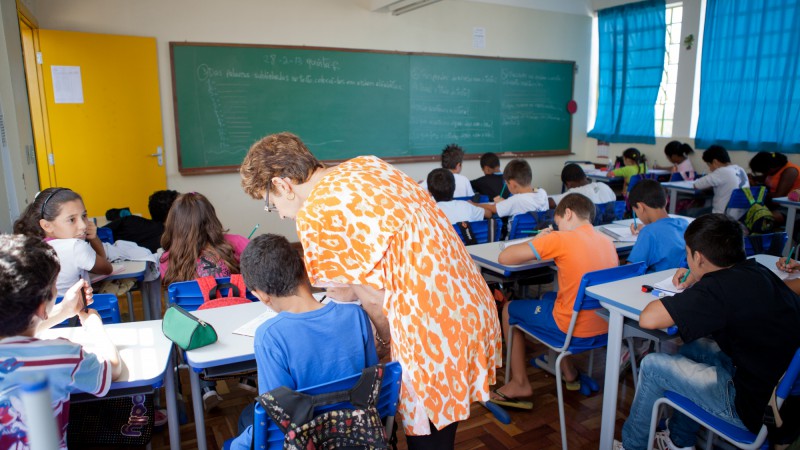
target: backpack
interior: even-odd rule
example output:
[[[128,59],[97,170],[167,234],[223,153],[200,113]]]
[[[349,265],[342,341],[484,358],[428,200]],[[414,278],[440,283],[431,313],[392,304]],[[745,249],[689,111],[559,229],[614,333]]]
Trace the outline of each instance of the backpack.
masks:
[[[455,224],[460,231],[461,237],[464,244],[468,246],[477,244],[478,242],[473,230],[469,222],[470,221],[462,221]]]
[[[241,274],[233,274],[230,278],[230,282],[226,283],[218,284],[216,278],[208,276],[195,279],[200,288],[201,293],[204,299],[204,303],[197,310],[202,310],[233,305],[251,303],[251,300],[246,298],[246,288]],[[229,288],[227,297],[219,297],[220,289]]]
[[[764,196],[766,191],[766,187],[761,187],[759,192],[758,199],[754,199],[749,188],[743,188],[742,191],[750,204],[750,207],[740,220],[750,232],[755,234],[770,233],[773,229],[775,225],[775,220],[771,212],[763,203]]]
[[[352,389],[314,395],[309,395],[281,386],[256,398],[267,413],[285,435],[284,450],[299,450],[314,449],[318,450],[339,449],[369,450],[388,449],[387,439],[381,419],[376,406],[380,392],[383,377],[384,365],[381,364],[363,369],[361,377]],[[333,409],[314,417],[314,409],[317,407],[350,401],[354,408]]]

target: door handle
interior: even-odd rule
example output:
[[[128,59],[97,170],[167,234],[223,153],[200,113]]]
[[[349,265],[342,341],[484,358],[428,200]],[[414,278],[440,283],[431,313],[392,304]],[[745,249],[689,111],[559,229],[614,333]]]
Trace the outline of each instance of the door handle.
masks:
[[[149,155],[151,157],[157,157],[157,160],[158,166],[163,166],[163,152],[162,147],[157,147],[157,152]]]

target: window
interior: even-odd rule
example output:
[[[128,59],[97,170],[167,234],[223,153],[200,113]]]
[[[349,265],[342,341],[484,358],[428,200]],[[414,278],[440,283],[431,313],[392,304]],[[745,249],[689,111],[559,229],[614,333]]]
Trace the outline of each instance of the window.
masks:
[[[681,31],[683,7],[681,3],[674,3],[666,6],[666,40],[666,49],[664,57],[664,66],[662,78],[655,107],[655,135],[663,137],[672,137],[672,132],[679,61],[681,41]]]

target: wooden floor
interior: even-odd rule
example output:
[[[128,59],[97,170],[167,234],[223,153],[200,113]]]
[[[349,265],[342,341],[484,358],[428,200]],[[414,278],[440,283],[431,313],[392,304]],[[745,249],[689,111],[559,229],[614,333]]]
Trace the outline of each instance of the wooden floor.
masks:
[[[478,404],[473,405],[470,418],[459,425],[456,440],[456,450],[485,449],[561,449],[556,392],[554,377],[534,367],[528,367],[528,375],[534,389],[533,401],[535,407],[530,411],[520,411],[510,410],[512,424],[504,425],[495,420],[492,414]],[[605,353],[602,349],[595,352],[594,378],[601,386],[601,391],[586,397],[577,392],[565,391],[565,407],[569,446],[573,450],[598,448],[601,416]],[[237,434],[237,424],[240,411],[253,399],[253,394],[238,388],[236,380],[218,381],[218,391],[225,400],[214,410],[206,412],[205,425],[209,450],[221,449],[224,442]],[[178,401],[183,408],[184,416],[188,421],[180,426],[181,449],[196,449],[195,425],[192,417],[191,398],[188,373],[183,369],[180,375],[182,399]],[[616,432],[617,439],[633,398],[631,375],[629,370],[620,385]],[[167,427],[155,432],[151,443],[154,450],[170,449]],[[544,353],[544,348],[540,345],[529,344],[529,356]],[[580,368],[587,366],[588,356],[579,355],[575,358]],[[136,316],[143,318],[138,297],[135,302]],[[406,449],[404,437],[399,433],[400,449]],[[125,318],[127,308],[122,301],[120,305]],[[502,384],[504,374],[501,368],[498,380]]]

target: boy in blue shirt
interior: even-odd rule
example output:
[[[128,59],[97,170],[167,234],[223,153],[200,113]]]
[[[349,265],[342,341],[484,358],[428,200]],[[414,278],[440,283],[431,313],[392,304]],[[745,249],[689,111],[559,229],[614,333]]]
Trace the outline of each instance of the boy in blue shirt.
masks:
[[[631,223],[631,232],[639,235],[627,260],[631,262],[644,262],[649,273],[678,267],[683,260],[685,252],[684,233],[689,223],[685,219],[669,217],[666,208],[667,199],[663,188],[656,180],[642,180],[631,189],[628,199],[632,209],[641,222],[638,227]]]
[[[243,278],[250,291],[263,303],[279,314],[257,327],[254,343],[258,375],[259,395],[281,386],[297,390],[329,382],[355,374],[361,373],[362,369],[378,363],[371,325],[367,315],[359,305],[334,303],[321,304],[311,295],[311,287],[301,256],[283,236],[266,234],[253,239],[242,253],[240,261]],[[251,405],[242,414],[239,421],[240,434],[233,443],[231,449],[249,449],[252,437],[253,409]]]

